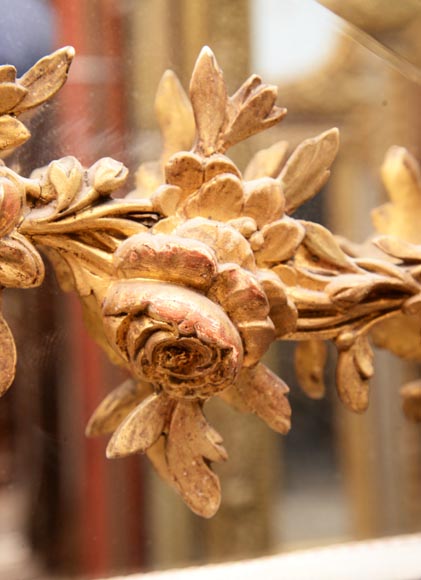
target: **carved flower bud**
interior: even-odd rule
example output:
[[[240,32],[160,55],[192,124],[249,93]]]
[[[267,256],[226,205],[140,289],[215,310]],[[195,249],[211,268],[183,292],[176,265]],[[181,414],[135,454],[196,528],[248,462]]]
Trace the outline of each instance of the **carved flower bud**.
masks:
[[[106,157],[97,161],[88,171],[88,178],[89,182],[94,188],[98,192],[103,195],[107,195],[119,188],[125,183],[128,175],[128,169],[120,162],[108,157]]]
[[[0,237],[3,237],[11,232],[18,222],[20,218],[23,205],[24,195],[24,188],[17,181],[13,181],[1,175],[0,180]]]

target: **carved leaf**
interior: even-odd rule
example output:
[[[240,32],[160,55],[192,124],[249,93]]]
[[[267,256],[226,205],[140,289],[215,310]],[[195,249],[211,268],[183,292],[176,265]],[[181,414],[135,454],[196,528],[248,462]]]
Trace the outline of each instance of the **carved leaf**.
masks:
[[[228,458],[219,435],[207,422],[199,404],[195,402],[179,402],[174,410],[170,425],[166,450],[168,465],[177,487],[186,504],[197,514],[207,518],[213,517],[220,505],[221,493],[219,479],[209,467],[209,461],[223,461]]]
[[[204,47],[201,52],[196,62],[192,75],[190,86],[190,94],[198,135],[197,151],[207,156],[216,152],[216,147],[219,135],[224,124],[227,104],[227,94],[222,72],[218,65],[214,55],[208,47]]]
[[[411,289],[407,287],[407,285],[397,278],[389,278],[373,274],[366,274],[349,274],[339,275],[331,282],[326,287],[326,293],[336,305],[345,308],[360,303],[369,297],[375,294],[382,296],[386,295],[391,292],[401,292],[404,299],[405,293],[411,293]]]
[[[41,257],[32,244],[23,236],[17,233],[13,233],[8,237],[0,241],[0,286],[20,288],[27,288],[37,286],[42,282],[44,275],[44,265]]]
[[[35,107],[52,97],[62,86],[66,80],[69,68],[75,53],[73,47],[64,47],[45,57],[40,60],[19,79],[20,84],[29,91],[26,95],[15,108],[13,113],[18,114]]]
[[[1,352],[0,361],[0,397],[4,394],[10,386],[13,381],[15,376],[16,360],[16,349],[14,340],[10,330],[6,322],[0,312],[0,354]]]
[[[286,396],[289,391],[288,386],[278,377],[274,374],[264,365],[260,363],[253,368],[245,370],[241,373],[240,378],[236,385],[237,388],[249,409],[267,423],[270,428],[282,434],[286,434],[290,430],[291,424],[291,410],[289,402]]]
[[[295,351],[295,369],[297,378],[300,386],[305,393],[312,399],[319,399],[323,398],[325,391],[324,376],[323,378],[327,354],[327,350],[325,342],[317,340],[298,341]]]
[[[177,492],[178,489],[170,472],[168,465],[166,454],[166,435],[162,435],[146,452],[148,458],[152,464],[154,468],[160,477],[169,485],[174,488]]]
[[[164,145],[163,158],[164,163],[172,154],[180,151],[189,150],[192,146],[195,135],[195,126],[192,108],[189,100],[177,77],[173,71],[167,70],[162,77],[158,87],[155,102],[155,110],[161,131]]]
[[[306,231],[303,241],[303,245],[308,249],[312,256],[315,256],[318,260],[349,271],[358,271],[358,269],[346,255],[342,250],[331,232],[319,224],[308,221],[300,220]]]
[[[26,142],[30,136],[29,130],[16,118],[8,115],[4,115],[0,117],[0,150],[7,150],[18,146]]]
[[[108,458],[118,458],[127,456],[134,453],[145,453],[158,439],[161,435],[164,429],[169,417],[173,403],[165,395],[153,393],[148,397],[133,410],[130,413],[115,432],[108,445],[106,452]]]
[[[278,90],[275,86],[263,84],[258,76],[252,75],[229,100],[229,117],[226,129],[221,139],[221,150],[225,150],[254,134],[270,127],[279,122],[286,114],[286,109],[277,107],[275,104]]]
[[[288,142],[284,141],[279,141],[270,147],[259,151],[254,155],[248,164],[244,172],[244,179],[245,181],[257,179],[264,177],[270,177],[274,178],[278,176],[285,160],[288,149]]]
[[[151,394],[151,385],[130,379],[128,379],[110,393],[101,403],[91,417],[86,428],[85,432],[87,436],[92,437],[114,432],[117,428],[134,408],[144,399]]]
[[[374,239],[373,243],[382,250],[382,251],[391,256],[402,260],[406,262],[414,262],[416,263],[421,262],[421,245],[412,244],[396,237],[392,236],[382,236]]]
[[[279,176],[286,200],[286,211],[288,214],[292,213],[306,201],[313,197],[323,186],[330,176],[330,167],[336,156],[339,145],[339,130],[335,128],[321,134],[315,138],[309,139],[300,144],[288,160],[281,172]]]
[[[2,82],[0,85],[0,115],[11,111],[24,97],[28,93],[27,89],[14,82]]]
[[[395,317],[381,321],[371,329],[371,336],[375,345],[387,349],[401,358],[408,360],[421,360],[421,324],[419,316],[409,316],[398,312]]]
[[[356,413],[362,413],[368,408],[369,380],[373,374],[373,353],[366,335],[358,336],[350,346],[339,351],[336,374],[337,388],[339,397],[345,406]]]

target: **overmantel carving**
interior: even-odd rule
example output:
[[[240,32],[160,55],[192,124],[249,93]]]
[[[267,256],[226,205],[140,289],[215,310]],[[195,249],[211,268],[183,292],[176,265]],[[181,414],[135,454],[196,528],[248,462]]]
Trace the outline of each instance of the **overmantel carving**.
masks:
[[[287,112],[276,105],[277,90],[253,74],[232,97],[228,95],[221,70],[209,48],[202,49],[191,78],[190,101],[173,72],[165,72],[157,92],[156,109],[163,140],[163,153],[160,161],[142,164],[136,174],[136,189],[123,198],[113,198],[111,194],[125,183],[129,173],[122,163],[105,157],[86,169],[73,156],[57,160],[24,178],[5,165],[0,166],[0,287],[33,287],[42,283],[45,268],[38,247],[50,258],[63,291],[77,291],[86,311],[89,330],[114,363],[126,368],[132,377],[111,392],[94,413],[87,427],[87,435],[113,434],[106,450],[110,459],[145,452],[160,475],[174,488],[195,513],[210,518],[220,504],[220,483],[210,464],[228,458],[220,436],[207,422],[202,409],[209,398],[217,395],[239,410],[254,413],[283,435],[290,430],[291,416],[287,385],[259,361],[274,340],[297,340],[296,360],[298,378],[309,397],[322,397],[326,339],[334,342],[338,349],[337,388],[340,399],[352,411],[363,412],[368,406],[369,381],[373,373],[371,340],[405,358],[420,358],[421,246],[416,246],[421,205],[420,167],[404,148],[390,149],[381,172],[392,201],[374,212],[374,224],[382,235],[359,247],[339,238],[319,224],[290,217],[298,207],[316,194],[327,180],[340,143],[336,128],[301,143],[288,158],[286,142],[279,142],[255,154],[243,174],[224,153],[229,147],[279,122]],[[64,83],[74,52],[66,47],[41,60],[19,80],[13,66],[0,66],[0,148],[5,155],[28,139],[29,132],[17,116],[49,99]],[[0,387],[3,394],[13,381],[16,361],[15,343],[5,320],[0,318]],[[419,419],[419,387],[413,384],[404,388],[406,414]]]

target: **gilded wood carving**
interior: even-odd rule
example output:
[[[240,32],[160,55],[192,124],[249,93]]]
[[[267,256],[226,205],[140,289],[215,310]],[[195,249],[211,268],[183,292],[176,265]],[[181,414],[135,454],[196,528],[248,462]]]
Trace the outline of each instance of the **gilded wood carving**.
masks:
[[[24,178],[2,163],[0,167],[0,288],[37,286],[43,282],[44,266],[38,247],[50,258],[63,291],[76,291],[83,303],[88,329],[114,362],[128,370],[131,377],[102,400],[86,428],[89,436],[112,434],[106,452],[110,459],[145,452],[160,475],[173,487],[196,514],[211,518],[220,504],[220,483],[210,463],[228,459],[220,436],[208,423],[202,411],[207,400],[215,395],[242,411],[254,413],[282,435],[289,431],[291,422],[287,385],[260,362],[272,341],[284,339],[297,341],[296,357],[297,375],[304,390],[313,399],[324,396],[323,372],[327,340],[332,340],[338,349],[337,388],[340,399],[352,411],[363,412],[368,406],[369,380],[373,373],[371,341],[405,358],[420,359],[421,247],[416,245],[421,204],[421,180],[419,166],[406,150],[394,147],[388,152],[381,174],[392,201],[374,212],[373,219],[380,236],[359,247],[339,238],[319,224],[290,217],[298,207],[317,193],[327,180],[340,143],[336,128],[304,141],[289,156],[286,142],[277,143],[255,155],[242,174],[225,153],[231,146],[281,121],[287,111],[276,106],[277,90],[253,74],[232,96],[228,96],[223,76],[211,50],[203,48],[190,81],[190,101],[173,72],[165,73],[157,92],[156,110],[164,145],[160,161],[142,164],[136,175],[136,189],[121,199],[111,194],[125,183],[129,173],[122,163],[105,157],[86,169],[73,156],[57,160]],[[13,66],[0,66],[0,149],[5,156],[31,136],[18,115],[48,100],[64,84],[74,51],[66,47],[43,59],[18,80]],[[16,361],[15,343],[5,320],[0,318],[0,389],[3,394],[13,381]],[[420,419],[421,388],[415,383],[403,387],[404,410],[411,419]]]

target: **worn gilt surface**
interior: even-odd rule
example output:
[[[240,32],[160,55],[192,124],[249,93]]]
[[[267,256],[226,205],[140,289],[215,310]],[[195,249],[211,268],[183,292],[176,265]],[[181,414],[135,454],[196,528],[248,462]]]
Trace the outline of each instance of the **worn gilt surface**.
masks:
[[[164,74],[157,92],[156,111],[163,139],[163,156],[156,162],[142,164],[136,174],[136,189],[123,198],[114,199],[111,194],[125,183],[129,173],[122,163],[106,157],[86,169],[73,156],[59,159],[23,178],[3,164],[0,168],[0,287],[32,287],[42,283],[44,266],[37,247],[51,259],[63,290],[77,292],[83,304],[86,322],[94,337],[115,363],[127,369],[131,376],[102,401],[87,426],[88,436],[112,434],[106,452],[110,459],[145,452],[161,476],[174,487],[193,511],[208,518],[218,510],[221,485],[210,464],[228,459],[221,438],[204,417],[204,403],[215,395],[242,411],[254,413],[282,435],[290,430],[291,416],[286,384],[259,361],[272,342],[280,338],[297,341],[296,355],[297,377],[308,396],[319,399],[324,393],[323,373],[327,339],[337,345],[337,388],[340,399],[352,411],[363,412],[368,404],[369,381],[373,373],[372,341],[405,358],[421,359],[421,246],[417,246],[421,213],[421,180],[419,166],[406,150],[394,147],[387,153],[381,176],[392,201],[373,212],[374,225],[380,235],[360,247],[339,239],[319,224],[293,218],[296,209],[322,189],[338,150],[339,133],[335,128],[302,142],[291,154],[285,141],[258,152],[242,174],[225,153],[231,146],[281,121],[287,110],[276,106],[277,90],[253,74],[231,97],[213,53],[204,47],[193,70],[189,99],[172,71]],[[50,99],[65,81],[74,50],[66,47],[39,62],[19,80],[13,66],[0,67],[0,148],[4,157],[31,136],[18,115]],[[16,361],[15,343],[5,320],[0,318],[0,389],[4,393],[13,381]],[[402,388],[405,412],[411,419],[420,420],[421,385],[413,383]]]

